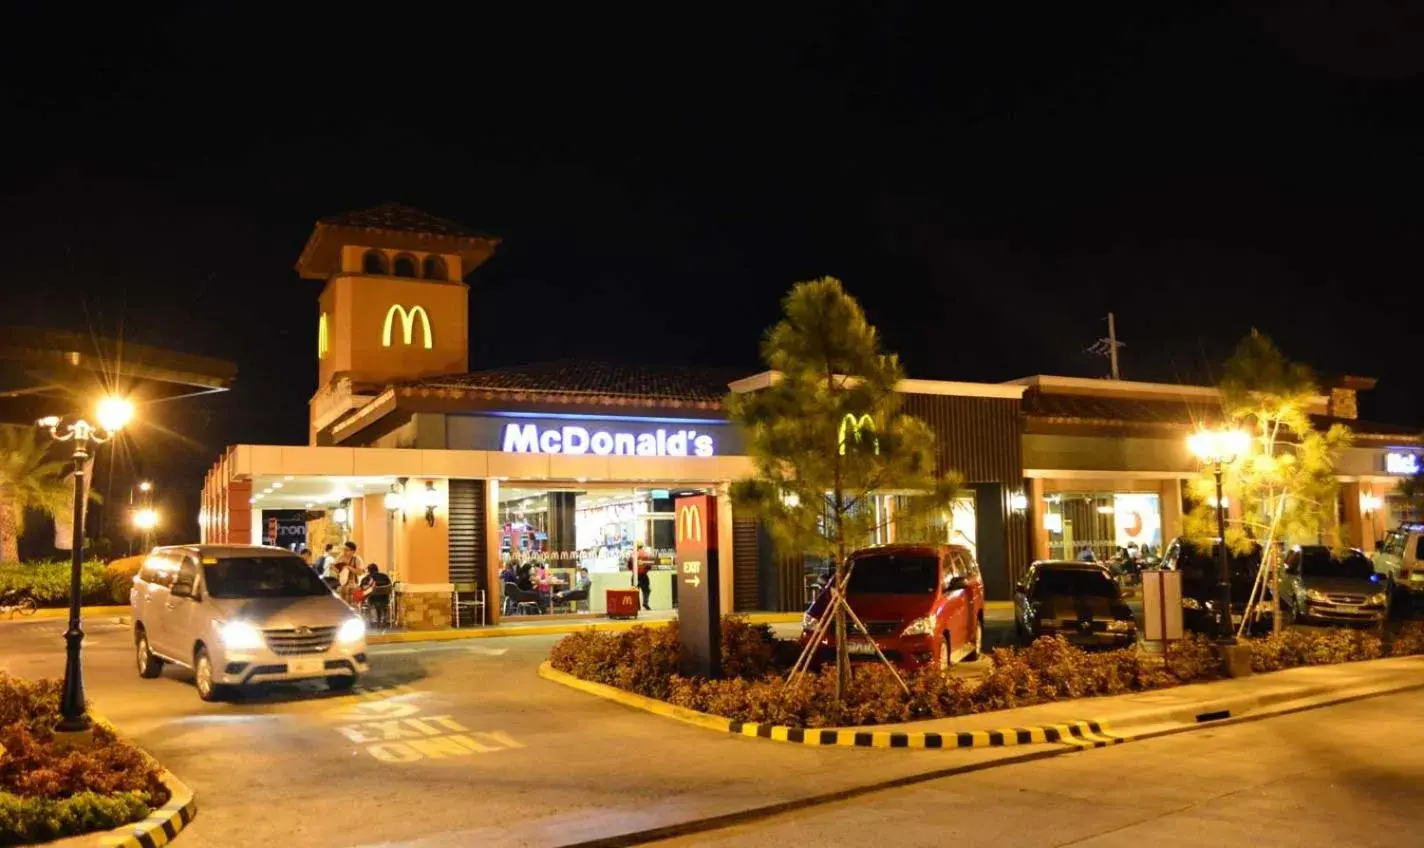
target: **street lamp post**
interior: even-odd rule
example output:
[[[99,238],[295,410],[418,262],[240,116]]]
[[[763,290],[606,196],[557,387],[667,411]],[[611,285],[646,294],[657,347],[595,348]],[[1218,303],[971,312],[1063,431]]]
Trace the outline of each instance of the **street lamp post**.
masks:
[[[1225,512],[1227,504],[1223,493],[1223,467],[1232,463],[1249,450],[1250,434],[1240,430],[1201,430],[1189,437],[1188,446],[1192,453],[1212,467],[1215,480],[1219,567],[1217,591],[1218,615],[1218,643],[1225,645],[1236,644],[1231,617],[1231,594],[1229,558],[1225,536]]]
[[[86,713],[81,660],[81,647],[84,636],[80,623],[81,609],[84,507],[87,488],[84,483],[85,467],[90,455],[90,445],[106,442],[127,424],[133,413],[132,404],[123,398],[108,397],[100,402],[96,411],[97,427],[80,418],[66,424],[57,415],[39,419],[36,425],[48,430],[57,441],[73,441],[74,478],[70,607],[68,627],[64,635],[66,646],[65,674],[60,706],[61,718],[55,729],[62,733],[80,733],[90,729],[90,721]]]

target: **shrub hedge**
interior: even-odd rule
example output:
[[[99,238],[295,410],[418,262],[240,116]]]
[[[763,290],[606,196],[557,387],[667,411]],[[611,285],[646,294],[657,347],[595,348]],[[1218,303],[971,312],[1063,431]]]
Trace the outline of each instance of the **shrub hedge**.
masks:
[[[159,767],[139,750],[120,739],[102,725],[95,726],[93,744],[85,748],[62,749],[55,744],[52,729],[58,718],[61,683],[57,680],[28,681],[0,672],[0,781],[0,845],[20,844],[116,827],[145,817],[149,809],[166,803],[169,793],[161,781]]]
[[[0,592],[26,587],[32,590],[39,605],[43,607],[63,607],[69,603],[71,564],[67,561],[45,561],[41,562],[0,564]],[[81,603],[104,605],[128,602],[128,586],[124,585],[122,598],[118,598],[110,583],[104,562],[88,561],[83,564],[81,575]]]
[[[1027,647],[994,650],[989,673],[972,681],[925,669],[904,676],[910,692],[907,696],[889,670],[876,663],[856,667],[846,698],[836,701],[834,668],[805,675],[789,686],[784,678],[797,653],[795,643],[776,639],[767,625],[755,626],[736,616],[723,619],[722,679],[685,678],[677,674],[680,653],[676,625],[637,627],[616,635],[589,631],[571,635],[556,644],[549,658],[554,668],[581,678],[610,685],[687,708],[743,721],[811,728],[892,723],[973,714],[1077,698],[1132,693],[1218,679],[1222,669],[1213,644],[1198,635],[1172,644],[1162,656],[1131,649],[1086,652],[1057,637],[1043,637]],[[1250,642],[1254,669],[1263,672],[1293,667],[1424,653],[1424,622],[1413,622],[1386,638],[1369,632],[1346,630],[1312,633],[1294,631]]]

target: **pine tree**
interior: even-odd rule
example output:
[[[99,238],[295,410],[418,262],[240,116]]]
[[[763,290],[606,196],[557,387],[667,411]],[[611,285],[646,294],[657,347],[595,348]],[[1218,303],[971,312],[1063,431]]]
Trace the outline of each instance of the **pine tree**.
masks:
[[[835,562],[835,586],[844,588],[847,553],[869,542],[878,526],[871,500],[879,493],[897,493],[896,527],[925,527],[946,510],[962,483],[958,474],[936,472],[932,432],[924,422],[901,412],[901,397],[894,389],[904,375],[896,355],[882,353],[879,334],[838,279],[827,278],[796,284],[783,300],[784,319],[767,332],[761,351],[765,362],[778,379],[770,388],[728,397],[728,415],[746,431],[746,450],[755,462],[755,476],[732,485],[733,502],[756,513],[766,524],[779,552],[790,555],[812,554]],[[844,610],[835,608],[835,635],[839,696],[848,684],[849,671]]]
[[[1323,544],[1341,548],[1337,506],[1340,487],[1334,471],[1340,452],[1350,444],[1351,433],[1339,423],[1322,432],[1312,425],[1308,408],[1321,391],[1309,367],[1289,361],[1266,336],[1254,331],[1240,343],[1226,366],[1221,386],[1223,411],[1230,424],[1251,434],[1251,450],[1224,471],[1225,498],[1239,502],[1241,518],[1227,525],[1225,542],[1231,550],[1244,554],[1256,542],[1263,543],[1263,579],[1270,581],[1274,628],[1280,629],[1278,590],[1279,545],[1285,544]],[[1206,471],[1190,485],[1195,507],[1184,518],[1184,530],[1190,539],[1216,538],[1214,475]],[[1265,593],[1254,593],[1254,600],[1261,600]]]

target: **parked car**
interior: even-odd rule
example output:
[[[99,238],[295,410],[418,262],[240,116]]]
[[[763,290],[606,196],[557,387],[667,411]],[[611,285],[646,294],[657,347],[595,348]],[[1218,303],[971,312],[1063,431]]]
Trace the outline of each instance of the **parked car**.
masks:
[[[866,626],[863,632],[848,615],[849,652],[854,660],[875,659],[877,646],[892,663],[911,669],[932,664],[944,669],[959,661],[976,659],[983,646],[984,587],[979,569],[970,551],[962,546],[926,544],[890,544],[858,550],[848,558],[847,605]],[[803,618],[802,647],[811,639],[830,602],[830,587],[823,589]],[[815,654],[819,661],[834,660],[834,625],[829,623]]]
[[[359,616],[331,592],[304,560],[284,549],[255,546],[184,545],[154,549],[134,579],[131,593],[132,627],[138,672],[142,678],[157,678],[166,662],[192,669],[200,698],[215,701],[241,685],[307,679],[324,679],[332,689],[349,689],[368,668],[365,650],[365,625]]]
[[[1080,561],[1040,561],[1032,564],[1013,592],[1016,632],[1021,641],[1030,642],[1043,635],[1060,635],[1073,644],[1085,647],[1123,647],[1135,644],[1137,637],[1136,621],[1132,611],[1123,599],[1118,582],[1104,565]]]
[[[1378,624],[1387,616],[1388,594],[1372,564],[1362,551],[1353,548],[1338,557],[1327,545],[1294,546],[1286,555],[1280,578],[1281,606],[1287,621],[1305,623],[1318,621]]]
[[[1161,568],[1179,570],[1182,574],[1183,623],[1186,629],[1211,636],[1217,632],[1218,613],[1217,588],[1219,581],[1219,567],[1220,542],[1213,540],[1195,540],[1179,537],[1170,542],[1163,556]],[[1238,625],[1253,590],[1262,561],[1262,547],[1253,541],[1249,550],[1243,553],[1228,550],[1233,625]],[[1271,616],[1267,613],[1256,621],[1259,627],[1269,625]],[[1265,600],[1270,600],[1269,587],[1265,587]]]
[[[1392,601],[1411,603],[1418,600],[1424,600],[1424,524],[1406,523],[1389,533],[1377,543],[1377,549],[1372,558],[1372,564],[1375,571],[1381,575]]]

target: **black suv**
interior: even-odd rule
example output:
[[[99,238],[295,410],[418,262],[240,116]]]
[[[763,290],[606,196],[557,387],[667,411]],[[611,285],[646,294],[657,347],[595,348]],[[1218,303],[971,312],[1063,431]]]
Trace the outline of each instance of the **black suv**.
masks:
[[[1169,544],[1163,556],[1161,568],[1180,571],[1182,575],[1183,624],[1186,628],[1202,634],[1212,635],[1217,632],[1219,617],[1217,597],[1217,586],[1219,578],[1219,542],[1214,539],[1189,539],[1179,536]],[[1228,550],[1233,625],[1237,624],[1244,613],[1262,563],[1262,547],[1253,541],[1251,549],[1244,554]],[[1270,600],[1268,586],[1264,598]]]

